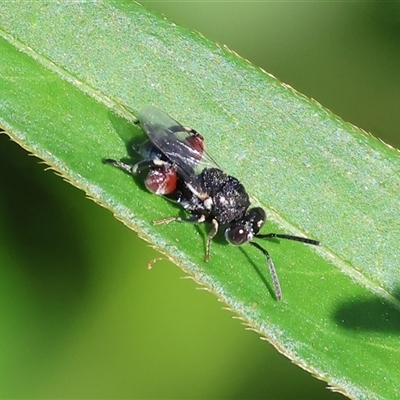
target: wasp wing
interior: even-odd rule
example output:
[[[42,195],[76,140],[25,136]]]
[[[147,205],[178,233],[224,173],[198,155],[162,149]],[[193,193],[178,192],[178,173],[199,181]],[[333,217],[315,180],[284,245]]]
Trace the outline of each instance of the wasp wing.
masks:
[[[148,107],[140,112],[139,117],[140,124],[152,143],[162,152],[175,167],[178,173],[185,182],[193,186],[197,191],[201,192],[201,188],[196,186],[197,176],[204,168],[216,168],[220,169],[214,160],[204,151],[204,141],[203,137],[193,130],[186,128],[172,118],[155,107]]]

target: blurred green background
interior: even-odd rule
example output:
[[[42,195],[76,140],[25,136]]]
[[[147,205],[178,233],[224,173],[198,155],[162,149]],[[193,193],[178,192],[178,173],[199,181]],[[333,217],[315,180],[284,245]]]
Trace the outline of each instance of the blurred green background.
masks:
[[[85,194],[66,183],[13,143],[4,135],[0,135],[0,309],[1,317],[0,398],[175,398],[339,399],[344,398],[325,389],[325,383],[318,381],[283,357],[254,333],[248,331],[208,292],[197,290],[193,281],[179,279],[184,273],[166,261],[157,262],[150,271],[146,268],[149,261],[159,256],[105,210],[85,198]],[[165,14],[168,18],[228,47],[306,95],[313,98],[343,118],[400,148],[400,3],[364,2],[261,3],[249,2],[143,2],[148,8]]]

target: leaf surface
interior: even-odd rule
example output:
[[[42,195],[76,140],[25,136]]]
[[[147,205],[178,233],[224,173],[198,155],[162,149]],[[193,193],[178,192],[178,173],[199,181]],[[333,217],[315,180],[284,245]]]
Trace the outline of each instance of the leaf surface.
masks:
[[[315,102],[306,98],[231,52],[132,3],[100,1],[93,3],[17,1],[1,3],[0,44],[0,125],[15,140],[42,159],[167,255],[200,283],[210,289],[246,322],[292,360],[352,398],[397,398],[400,394],[399,354],[398,339],[400,329],[398,264],[400,253],[398,243],[400,203],[400,159],[397,151],[338,118]],[[153,226],[151,221],[177,214],[180,210],[163,199],[145,192],[141,181],[102,163],[103,158],[125,158],[130,139],[143,137],[143,132],[132,123],[141,109],[149,105],[159,108],[183,124],[194,128],[204,135],[208,151],[228,173],[240,179],[256,204],[265,208],[268,218],[264,231],[302,235],[323,241],[323,247],[317,248],[293,242],[263,241],[276,264],[283,292],[283,301],[276,302],[264,256],[251,246],[234,247],[217,238],[213,244],[210,263],[203,263],[206,228],[182,224]]]

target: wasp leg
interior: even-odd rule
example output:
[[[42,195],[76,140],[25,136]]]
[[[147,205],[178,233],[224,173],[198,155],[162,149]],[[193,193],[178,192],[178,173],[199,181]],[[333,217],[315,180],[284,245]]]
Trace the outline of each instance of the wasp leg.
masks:
[[[190,133],[195,136],[200,134],[195,130],[195,129],[187,127],[184,127],[185,131],[189,133]]]
[[[170,218],[166,218],[158,220],[153,221],[152,224],[155,225],[169,224],[170,222],[179,221],[180,219],[180,217],[168,217]]]
[[[194,224],[200,223],[205,221],[205,216],[203,216],[203,215],[199,217],[195,215],[191,216],[187,218],[177,217],[172,217],[166,218],[159,220],[153,221],[153,225],[156,225],[167,224],[171,222],[177,221],[178,222],[184,222]]]
[[[170,164],[164,161],[156,159],[152,160],[148,160],[144,159],[135,164],[131,169],[132,169],[132,174],[135,175],[140,173],[145,170],[149,169],[153,167],[162,167]]]
[[[194,224],[205,222],[206,218],[205,215],[196,216],[198,215],[193,215],[187,218],[177,217],[172,217],[159,220],[153,221],[153,225],[157,225],[166,224],[176,221],[177,222],[182,222]],[[214,218],[212,221],[213,226],[207,238],[206,245],[205,262],[208,262],[210,258],[210,254],[211,242],[218,230],[219,224]]]
[[[133,175],[136,175],[147,169],[149,169],[153,167],[159,167],[164,166],[169,163],[167,163],[161,160],[155,159],[157,160],[142,160],[132,166],[126,163],[112,159],[108,159],[104,160],[105,163],[110,164],[127,172]]]
[[[210,258],[210,256],[211,242],[214,237],[218,231],[219,225],[217,221],[218,220],[212,219],[211,223],[213,225],[211,230],[207,238],[206,247],[205,262],[208,262]]]
[[[131,174],[133,174],[133,166],[132,166],[121,161],[119,161],[112,159],[108,159],[104,160],[105,163],[110,164],[127,172]]]

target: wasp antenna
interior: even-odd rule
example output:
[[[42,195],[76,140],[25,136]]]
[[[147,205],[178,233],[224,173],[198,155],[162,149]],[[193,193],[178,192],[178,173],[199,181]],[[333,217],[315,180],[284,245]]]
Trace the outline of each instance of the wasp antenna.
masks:
[[[318,241],[312,239],[296,236],[284,234],[268,233],[270,234],[258,234],[254,237],[261,238],[276,238],[289,240],[296,241],[304,243],[318,246],[322,244]]]
[[[134,174],[133,171],[133,167],[121,161],[119,161],[112,159],[106,159],[105,158],[104,163],[112,165],[125,171],[129,173]]]
[[[249,242],[250,244],[258,249],[265,255],[267,259],[267,263],[269,268],[270,274],[272,278],[275,294],[278,301],[282,300],[282,292],[277,273],[273,262],[267,250],[266,250],[257,243],[255,242]]]

